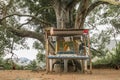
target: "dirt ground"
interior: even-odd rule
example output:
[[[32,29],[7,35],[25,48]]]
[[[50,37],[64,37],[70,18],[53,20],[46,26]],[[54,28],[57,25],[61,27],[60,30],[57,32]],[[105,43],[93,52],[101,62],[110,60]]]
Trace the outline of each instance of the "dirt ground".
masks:
[[[0,70],[0,80],[120,80],[120,70],[108,69],[95,69],[94,71],[93,69],[93,74],[87,74],[77,73],[79,72],[75,73],[49,73],[47,75],[45,71],[36,72],[32,72],[29,70]]]

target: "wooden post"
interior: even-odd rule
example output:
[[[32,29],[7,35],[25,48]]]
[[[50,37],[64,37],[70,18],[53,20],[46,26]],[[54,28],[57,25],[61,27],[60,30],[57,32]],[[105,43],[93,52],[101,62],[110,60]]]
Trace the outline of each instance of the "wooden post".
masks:
[[[48,53],[48,39],[47,32],[45,36],[46,44],[46,70],[47,74],[49,70],[49,66]]]
[[[87,35],[86,33],[85,36],[84,40],[85,46],[85,51],[84,56],[88,55],[85,53],[87,53],[86,46],[87,42],[86,44],[87,38],[86,39]],[[87,71],[87,60],[84,60],[84,66],[85,64],[84,68],[85,66],[84,70]]]
[[[48,59],[48,57],[50,53],[49,46],[49,42],[47,40],[48,44],[48,49],[47,56],[48,68],[48,73],[50,70],[50,59]]]
[[[90,37],[88,32],[88,51],[90,59],[89,58],[90,68],[90,73],[92,73],[92,62],[91,58],[90,45]]]
[[[58,51],[58,41],[56,39],[56,44],[55,51],[55,55]]]
[[[82,68],[82,73],[84,73],[84,60],[82,58],[81,63],[82,67],[81,65]]]
[[[50,70],[48,71],[52,72],[53,70],[52,63],[53,65],[53,59],[49,59],[50,65]]]
[[[85,40],[86,35],[86,33],[83,38],[84,42],[84,56],[86,56],[86,38]],[[83,69],[84,74],[85,73],[86,65],[85,61],[87,60],[83,60],[83,66],[84,64]]]

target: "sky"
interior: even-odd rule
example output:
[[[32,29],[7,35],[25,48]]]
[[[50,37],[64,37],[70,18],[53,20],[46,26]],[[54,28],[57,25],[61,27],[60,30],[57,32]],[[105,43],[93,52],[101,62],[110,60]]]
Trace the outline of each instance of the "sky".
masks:
[[[24,49],[23,50],[13,51],[17,56],[18,58],[23,57],[25,57],[31,60],[32,60],[36,59],[37,51],[38,50],[32,49],[28,49],[30,50]],[[4,57],[6,58],[10,58],[11,56],[11,54],[9,54]],[[15,55],[15,57],[16,57],[16,56]]]
[[[35,40],[31,38],[28,38],[26,42],[27,42],[27,43],[30,48],[31,49],[24,49],[16,50],[12,51],[17,55],[18,58],[23,57],[25,57],[31,60],[37,59],[36,58],[36,54],[37,56],[38,51],[32,47],[32,45]],[[4,58],[10,58],[11,56],[11,54],[7,54]],[[16,57],[15,55],[14,57]]]
[[[91,32],[92,30],[92,34],[89,35],[91,36],[96,33],[99,33],[103,30],[107,30],[108,28],[112,28],[112,25],[111,24],[108,24],[104,25],[100,25],[95,27],[99,30],[92,29]],[[120,40],[120,34],[117,34],[116,36],[116,40]],[[111,40],[114,40],[114,37],[111,37]]]
[[[25,57],[31,60],[36,59],[36,56],[38,51],[34,49],[27,50],[25,49],[23,50],[14,51],[14,53],[17,53],[15,54],[19,57],[17,58],[24,57]]]

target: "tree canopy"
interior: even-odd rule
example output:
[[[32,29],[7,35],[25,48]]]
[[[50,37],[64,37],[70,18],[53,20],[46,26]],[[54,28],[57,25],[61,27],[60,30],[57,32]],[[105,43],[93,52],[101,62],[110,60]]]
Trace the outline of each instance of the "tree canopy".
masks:
[[[12,43],[11,42],[14,38],[14,41],[19,43],[25,37],[33,38],[38,40],[42,43],[44,44],[44,29],[47,28],[53,27],[58,28],[76,28],[76,29],[80,28],[84,28],[87,26],[94,28],[97,26],[95,25],[106,24],[110,24],[116,28],[118,30],[120,23],[120,2],[116,0],[1,0],[0,3],[0,37],[2,37],[2,40],[0,40],[0,47],[1,45],[3,48],[7,48],[2,46],[2,45],[4,45],[9,46],[7,45]],[[9,48],[11,47],[10,45]]]

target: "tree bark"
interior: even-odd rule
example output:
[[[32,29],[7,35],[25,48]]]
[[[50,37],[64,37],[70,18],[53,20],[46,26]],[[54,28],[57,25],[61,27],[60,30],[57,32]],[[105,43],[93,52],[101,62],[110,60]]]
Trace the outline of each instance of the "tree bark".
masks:
[[[76,14],[75,27],[76,29],[83,28],[86,16],[87,11],[89,4],[89,0],[81,0],[80,4],[78,8],[77,14]]]
[[[70,2],[69,3],[62,0],[55,0],[55,2],[53,6],[55,11],[57,23],[57,28],[63,29],[64,28],[70,28],[71,26],[71,22],[70,24],[71,18],[70,19],[71,15],[70,17],[70,11],[72,8],[73,7],[68,5],[72,4],[71,5],[75,4],[72,2],[74,0],[70,0],[72,1]]]
[[[26,37],[33,38],[38,40],[44,44],[45,43],[43,33],[38,33],[31,31],[24,30],[20,29],[22,30],[11,27],[8,27],[4,26],[6,29],[7,30],[11,32],[15,35],[22,37]]]

